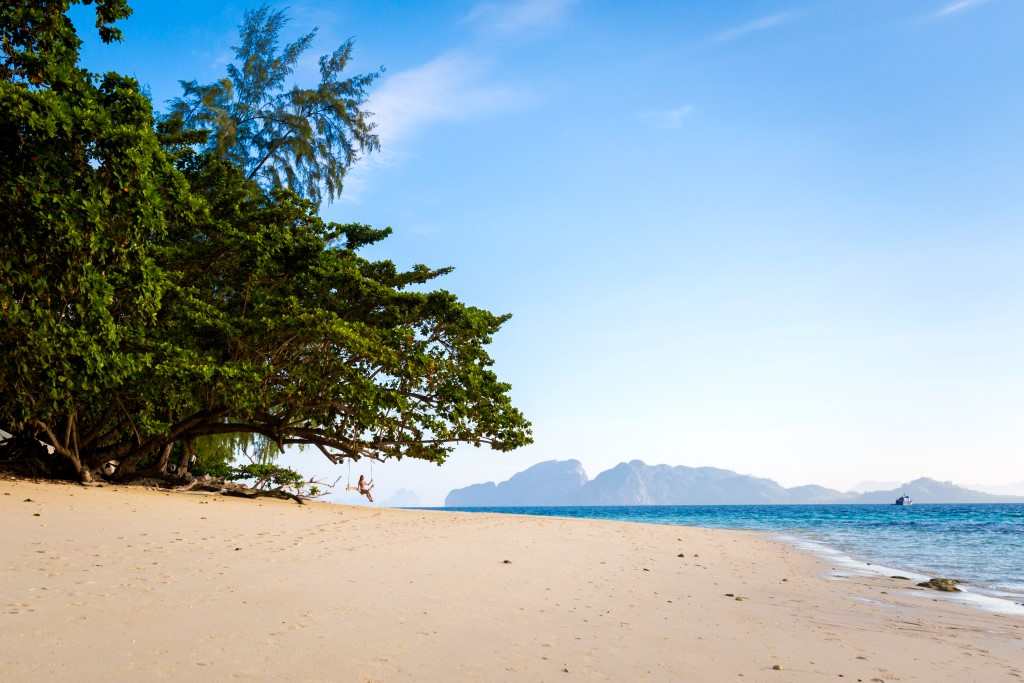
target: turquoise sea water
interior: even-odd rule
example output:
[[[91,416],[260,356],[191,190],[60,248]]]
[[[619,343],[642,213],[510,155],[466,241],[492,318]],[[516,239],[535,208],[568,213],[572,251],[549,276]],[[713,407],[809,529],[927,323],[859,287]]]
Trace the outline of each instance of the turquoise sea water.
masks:
[[[916,504],[907,508],[891,505],[699,506],[554,507],[444,508],[448,510],[480,511],[549,516],[570,517],[769,531],[851,567],[872,568],[885,574],[890,569],[919,575],[953,577],[969,583],[974,593],[1003,598],[1018,606],[1024,605],[1024,504]]]

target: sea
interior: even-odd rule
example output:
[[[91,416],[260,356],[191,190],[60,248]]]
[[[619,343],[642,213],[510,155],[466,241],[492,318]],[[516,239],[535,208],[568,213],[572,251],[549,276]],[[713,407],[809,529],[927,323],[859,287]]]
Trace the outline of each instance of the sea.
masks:
[[[747,505],[443,508],[449,510],[520,514],[763,531],[827,559],[837,579],[852,574],[902,575],[915,580],[933,577],[956,578],[964,582],[964,593],[948,595],[987,610],[1004,613],[1024,614],[1024,504],[926,504],[920,503],[909,506],[883,505]]]

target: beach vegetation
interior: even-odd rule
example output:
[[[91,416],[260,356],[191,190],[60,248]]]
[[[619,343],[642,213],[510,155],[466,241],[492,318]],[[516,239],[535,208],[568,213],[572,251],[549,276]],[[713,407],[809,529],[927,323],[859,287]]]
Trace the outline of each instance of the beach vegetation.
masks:
[[[281,86],[309,36],[276,52],[283,14],[262,10],[247,16],[237,54],[243,61],[220,91],[189,83],[168,116],[158,116],[138,82],[121,74],[93,74],[78,64],[79,37],[67,13],[72,3],[38,1],[0,7],[0,198],[6,247],[0,258],[0,426],[16,434],[3,447],[6,462],[30,461],[49,473],[62,469],[81,480],[150,477],[188,479],[192,470],[294,488],[290,475],[268,461],[239,469],[232,463],[241,443],[256,438],[278,450],[301,446],[330,460],[419,458],[441,464],[460,442],[508,451],[531,441],[530,424],[510,400],[510,386],[498,377],[486,348],[508,317],[468,305],[433,283],[452,269],[369,259],[362,252],[385,239],[392,229],[323,220],[319,213],[320,196],[337,197],[348,165],[377,144],[361,101],[375,76],[342,79],[352,43],[321,61],[322,82],[315,96]],[[113,24],[131,11],[123,0],[100,0],[93,5],[99,34],[106,42],[121,38]],[[243,123],[258,110],[288,114],[274,125]]]

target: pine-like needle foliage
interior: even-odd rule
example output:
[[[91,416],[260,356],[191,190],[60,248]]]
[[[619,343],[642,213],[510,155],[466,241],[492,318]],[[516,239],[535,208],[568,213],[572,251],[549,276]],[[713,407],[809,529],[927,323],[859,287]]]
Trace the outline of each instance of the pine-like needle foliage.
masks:
[[[390,229],[324,221],[316,203],[289,188],[315,196],[320,183],[336,196],[345,169],[360,148],[377,144],[360,106],[372,76],[338,81],[351,45],[323,61],[320,89],[280,91],[310,36],[277,51],[283,15],[262,9],[248,16],[239,53],[247,59],[219,89],[192,88],[197,104],[156,125],[150,101],[135,80],[115,73],[93,74],[79,65],[80,39],[68,14],[71,0],[28,0],[0,5],[0,221],[6,248],[0,252],[0,426],[16,435],[0,447],[0,462],[39,462],[49,472],[88,479],[145,475],[184,477],[193,466],[208,473],[224,463],[234,446],[254,440],[274,447],[307,446],[331,460],[416,458],[441,464],[459,443],[508,451],[531,442],[531,425],[511,402],[510,387],[497,376],[487,347],[508,317],[467,305],[445,290],[431,288],[449,269],[418,266],[403,270],[388,260],[371,260],[362,251],[388,237]],[[256,462],[236,475],[294,490],[297,478],[270,462]],[[114,22],[131,12],[123,0],[102,0],[94,5],[101,38],[117,39]],[[195,127],[204,121],[215,132],[209,138]]]
[[[382,71],[342,77],[353,53],[353,40],[344,41],[332,54],[319,57],[319,85],[307,89],[290,83],[302,55],[311,47],[316,29],[281,47],[281,36],[289,21],[284,11],[264,7],[246,13],[240,26],[239,45],[234,47],[235,62],[228,66],[227,77],[206,85],[191,81],[182,81],[183,95],[172,103],[172,117],[179,119],[184,129],[207,132],[206,149],[235,164],[264,187],[282,186],[318,203],[324,194],[331,200],[341,195],[346,172],[361,155],[379,148],[370,113],[363,109],[369,88]]]

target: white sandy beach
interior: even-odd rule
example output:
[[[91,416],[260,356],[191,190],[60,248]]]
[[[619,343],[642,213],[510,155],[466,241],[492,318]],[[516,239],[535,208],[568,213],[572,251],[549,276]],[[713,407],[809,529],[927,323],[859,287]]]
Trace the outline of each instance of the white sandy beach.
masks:
[[[161,492],[135,488],[97,488],[1,480],[0,509],[4,521],[0,559],[0,676],[5,681],[283,680],[320,681],[871,681],[998,681],[1024,678],[1024,618],[986,613],[886,577],[834,580],[822,560],[760,534],[652,525],[483,514],[388,510]]]

